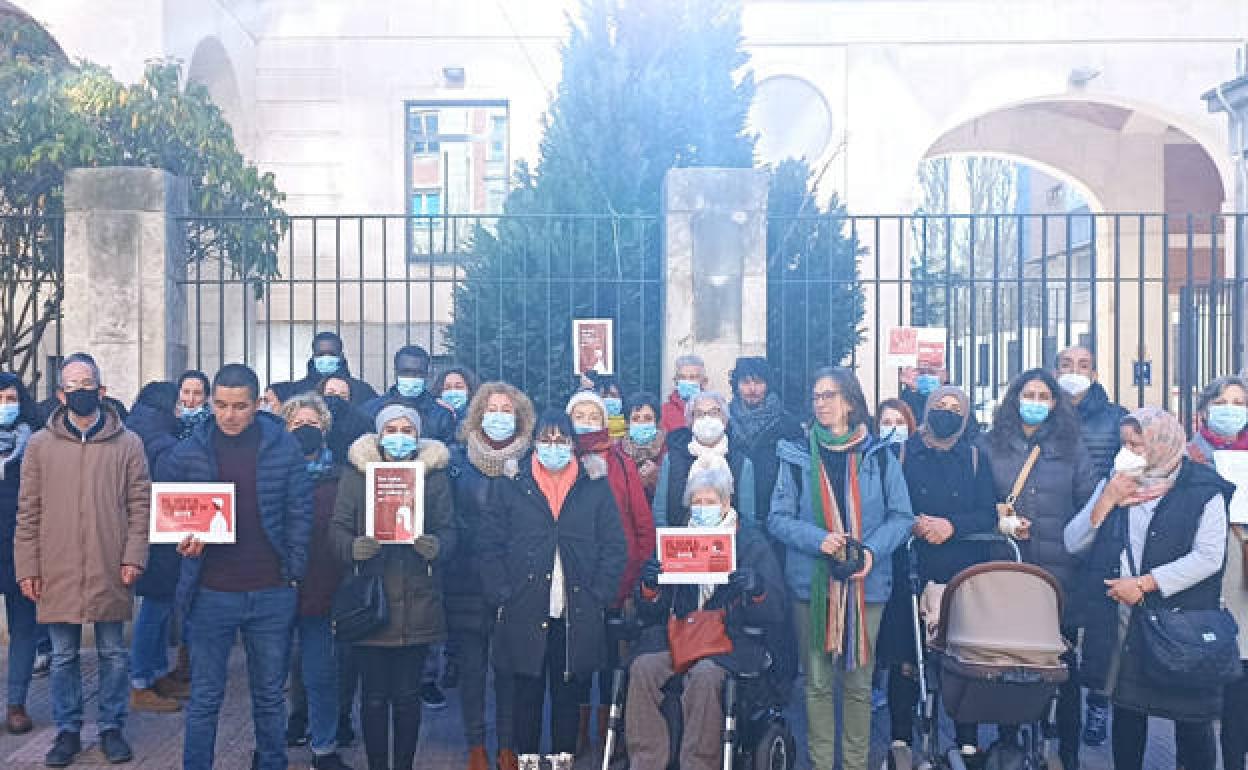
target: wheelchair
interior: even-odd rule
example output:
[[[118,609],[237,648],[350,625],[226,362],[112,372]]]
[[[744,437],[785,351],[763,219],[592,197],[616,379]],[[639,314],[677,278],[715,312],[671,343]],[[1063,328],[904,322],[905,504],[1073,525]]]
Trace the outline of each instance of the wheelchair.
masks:
[[[775,674],[772,655],[766,653],[759,670],[738,672],[725,677],[722,694],[724,720],[721,732],[723,770],[792,770],[797,764],[796,741],[783,712],[793,682]],[[611,761],[624,724],[624,703],[628,688],[628,673],[632,660],[631,656],[614,671],[607,730],[604,742],[602,770],[611,770]],[[664,689],[665,697],[660,709],[668,724],[671,747],[668,770],[678,770],[682,729],[680,698],[683,692],[682,677],[675,675]],[[608,621],[608,633],[617,640],[635,640],[640,630],[634,621],[615,619]],[[761,643],[766,634],[763,628],[746,627],[743,633]]]

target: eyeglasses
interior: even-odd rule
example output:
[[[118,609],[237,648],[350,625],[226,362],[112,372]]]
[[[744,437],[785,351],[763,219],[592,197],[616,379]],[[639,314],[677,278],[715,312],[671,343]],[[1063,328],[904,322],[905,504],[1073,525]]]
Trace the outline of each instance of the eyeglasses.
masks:
[[[813,401],[816,403],[825,402],[829,402],[843,397],[843,393],[839,391],[818,391],[813,393]]]
[[[723,418],[723,412],[718,407],[710,410],[696,410],[692,412],[692,417],[695,419],[706,417],[710,417]]]
[[[62,383],[62,390],[66,392],[72,392],[87,389],[94,389],[98,387],[97,383],[92,379],[85,379],[87,380],[69,381]]]

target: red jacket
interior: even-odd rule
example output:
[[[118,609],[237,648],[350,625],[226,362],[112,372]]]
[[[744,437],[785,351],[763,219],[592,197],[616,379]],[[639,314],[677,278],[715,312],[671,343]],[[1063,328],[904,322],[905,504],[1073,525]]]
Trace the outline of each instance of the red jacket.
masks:
[[[653,514],[636,463],[616,444],[611,442],[606,430],[579,437],[582,451],[606,462],[607,478],[619,511],[627,547],[627,558],[618,593],[612,606],[617,607],[630,597],[638,584],[642,564],[655,554],[656,538]]]
[[[668,399],[662,404],[660,426],[664,432],[669,434],[678,429],[689,427],[686,420],[686,402],[681,399],[677,391],[673,390]]]

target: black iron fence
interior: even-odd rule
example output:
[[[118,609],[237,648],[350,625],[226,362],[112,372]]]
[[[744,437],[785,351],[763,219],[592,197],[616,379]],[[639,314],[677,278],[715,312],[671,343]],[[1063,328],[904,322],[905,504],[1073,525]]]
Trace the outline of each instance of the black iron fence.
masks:
[[[18,374],[39,395],[48,395],[55,386],[55,375],[61,351],[61,306],[63,295],[64,222],[61,217],[0,216],[0,369]]]

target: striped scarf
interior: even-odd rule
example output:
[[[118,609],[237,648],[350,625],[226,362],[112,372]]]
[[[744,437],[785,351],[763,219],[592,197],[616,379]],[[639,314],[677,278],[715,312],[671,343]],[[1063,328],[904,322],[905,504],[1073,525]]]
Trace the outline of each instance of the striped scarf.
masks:
[[[863,528],[858,472],[861,454],[855,451],[867,437],[866,426],[861,426],[844,441],[839,441],[824,428],[816,424],[810,432],[811,469],[809,486],[811,490],[814,524],[831,533],[843,534],[861,541]],[[839,581],[830,577],[826,558],[821,556],[815,559],[811,588],[811,611],[812,643],[824,653],[839,656],[843,670],[852,671],[865,663],[870,654],[864,585],[862,580]],[[840,511],[832,485],[842,480],[829,478],[820,455],[821,446],[833,451],[846,451],[846,511]]]

